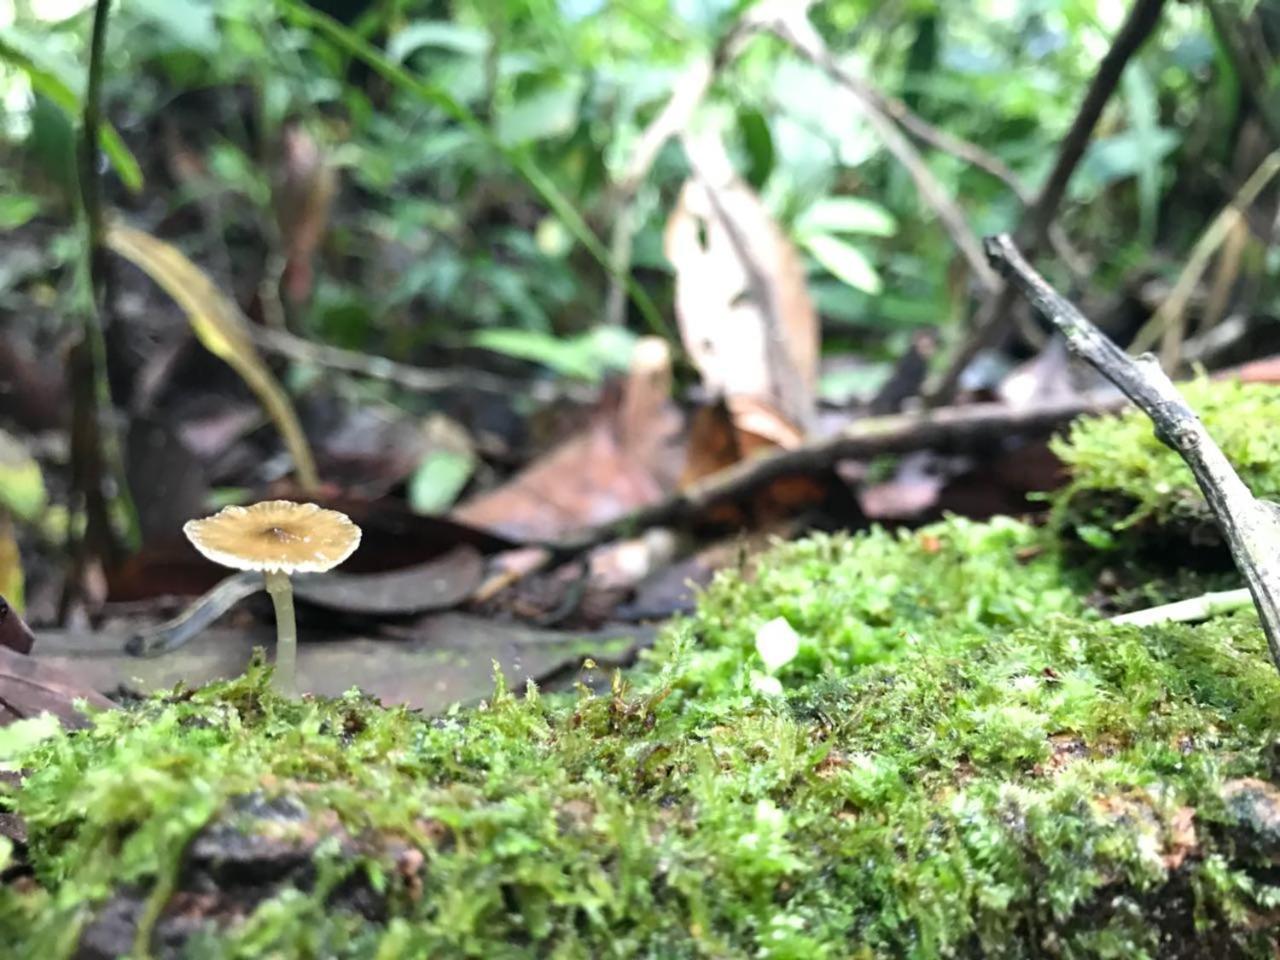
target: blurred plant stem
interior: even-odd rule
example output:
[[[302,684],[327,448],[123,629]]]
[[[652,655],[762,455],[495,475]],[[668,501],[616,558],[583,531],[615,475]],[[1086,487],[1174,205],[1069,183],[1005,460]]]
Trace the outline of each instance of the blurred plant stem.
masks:
[[[90,299],[82,311],[83,327],[68,356],[68,381],[72,394],[71,457],[72,496],[84,514],[84,530],[72,540],[72,568],[63,592],[60,614],[64,618],[76,601],[99,601],[89,583],[101,581],[102,567],[123,552],[122,538],[112,522],[113,505],[117,516],[128,516],[128,540],[136,537],[136,521],[120,467],[119,445],[106,419],[112,408],[106,369],[105,327],[109,318],[112,284],[104,239],[105,225],[101,185],[97,167],[100,151],[101,93],[110,0],[96,0],[79,150],[79,186],[86,228],[85,258]]]

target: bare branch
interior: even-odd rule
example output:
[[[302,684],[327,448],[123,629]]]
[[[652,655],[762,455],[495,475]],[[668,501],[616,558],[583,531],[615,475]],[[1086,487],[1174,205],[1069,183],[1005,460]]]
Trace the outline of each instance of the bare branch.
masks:
[[[904,414],[858,420],[835,435],[793,449],[744,461],[681,491],[667,499],[585,532],[581,536],[546,545],[562,558],[623,536],[633,536],[650,527],[683,523],[716,504],[740,499],[784,476],[827,470],[839,461],[926,450],[948,453],[972,452],[976,448],[1013,437],[1044,437],[1081,414],[1115,409],[1116,401],[1083,397],[1068,401],[1019,410],[995,403],[940,409],[920,414]]]
[[[1007,235],[987,239],[986,248],[993,264],[1028,301],[1065,336],[1070,349],[1095,367],[1150,417],[1160,438],[1179,453],[1191,470],[1214,515],[1257,607],[1273,661],[1280,670],[1280,506],[1254,497],[1155,360],[1147,354],[1134,361],[1055,290],[1030,266]]]
[[[561,398],[583,403],[596,402],[599,391],[590,386],[567,383],[524,382],[480,370],[458,369],[439,370],[423,368],[324,344],[315,343],[285,331],[250,325],[249,332],[253,342],[265,351],[298,361],[391,383],[413,392],[430,393],[453,389],[476,389],[508,395],[524,392],[538,402],[549,402]]]
[[[1034,202],[1026,211],[1020,230],[1028,255],[1035,256],[1042,246],[1063,197],[1069,181],[1082,157],[1103,110],[1113,94],[1127,64],[1143,45],[1159,21],[1165,0],[1136,0],[1107,53],[1100,63],[1073,123],[1061,143],[1054,167]],[[976,319],[972,335],[961,346],[929,395],[929,402],[936,405],[945,404],[953,398],[961,376],[978,353],[995,342],[1008,327],[1008,317],[1017,297],[1007,286],[988,299]]]
[[[1175,330],[1175,335],[1166,337],[1161,356],[1167,370],[1177,363],[1182,344],[1183,314],[1211,259],[1235,227],[1244,222],[1249,209],[1262,191],[1280,171],[1280,149],[1267,155],[1238,192],[1219,213],[1196,242],[1172,290],[1149,321],[1139,330],[1131,346],[1135,352],[1149,349],[1161,335]]]
[[[999,287],[998,280],[984,259],[978,239],[966,222],[964,215],[933,174],[919,153],[879,102],[878,93],[864,81],[843,68],[833,57],[820,36],[805,16],[806,4],[800,5],[771,2],[754,9],[753,23],[772,32],[830,75],[856,98],[868,122],[886,148],[907,171],[924,201],[935,213],[967,261],[974,275],[986,290],[993,292]]]
[[[614,185],[612,202],[614,221],[610,244],[611,257],[614,265],[606,305],[607,323],[620,326],[625,319],[626,291],[621,279],[630,273],[632,234],[635,228],[633,205],[637,191],[647,175],[663,145],[686,127],[710,86],[715,74],[716,58],[706,57],[695,60],[677,80],[670,99],[640,136],[622,174]]]

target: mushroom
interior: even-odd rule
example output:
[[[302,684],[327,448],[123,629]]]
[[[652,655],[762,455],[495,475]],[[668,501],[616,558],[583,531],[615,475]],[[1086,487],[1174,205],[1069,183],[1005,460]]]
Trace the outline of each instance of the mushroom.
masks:
[[[297,636],[290,574],[328,571],[346,560],[360,543],[361,530],[347,515],[308,503],[274,500],[247,506],[229,506],[210,517],[186,522],[183,532],[199,552],[212,561],[234,569],[262,571],[275,608],[278,635],[275,678],[276,689],[289,696],[295,693]]]

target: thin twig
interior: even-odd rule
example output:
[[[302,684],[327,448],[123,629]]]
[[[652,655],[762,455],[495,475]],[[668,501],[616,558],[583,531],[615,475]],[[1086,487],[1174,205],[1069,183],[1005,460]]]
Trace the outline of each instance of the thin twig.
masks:
[[[744,461],[685,489],[664,500],[565,540],[545,545],[561,559],[621,537],[629,537],[655,526],[677,525],[701,515],[709,506],[746,497],[781,477],[827,470],[839,461],[926,450],[948,453],[969,453],[985,445],[1004,442],[1013,437],[1044,437],[1081,414],[1115,409],[1116,400],[1081,397],[1066,401],[1018,410],[996,403],[939,409],[927,412],[876,417],[855,422],[835,435],[792,449]]]
[[[414,392],[431,393],[454,389],[476,389],[509,396],[526,395],[538,402],[547,403],[562,399],[580,403],[592,403],[599,399],[599,389],[588,385],[568,382],[518,381],[485,371],[469,369],[436,370],[419,367],[307,340],[285,331],[247,324],[251,338],[262,350],[297,361],[388,382]]]
[[[1149,416],[1162,440],[1178,452],[1191,470],[1227,542],[1236,565],[1247,584],[1262,621],[1273,663],[1280,669],[1280,506],[1254,497],[1153,357],[1131,358],[1058,293],[1028,264],[1009,237],[1005,235],[986,240],[986,249],[993,264],[1032,305],[1065,336],[1070,349],[1091,364]]]
[[[1026,208],[1036,203],[1036,196],[1001,159],[976,144],[938,128],[917,114],[902,100],[889,95],[863,80],[866,90],[883,112],[898,122],[905,131],[920,141],[983,171],[1005,184]],[[1064,230],[1056,224],[1050,224],[1047,239],[1057,254],[1075,275],[1085,275],[1088,270],[1086,259],[1070,242]]]
[[[1041,248],[1064,195],[1068,184],[1083,155],[1104,108],[1111,98],[1127,65],[1158,24],[1165,0],[1136,0],[1107,53],[1101,61],[1072,124],[1061,143],[1055,165],[1033,203],[1026,211],[1019,231],[1029,255],[1034,256]],[[994,343],[1008,327],[1008,318],[1016,300],[1015,292],[1005,286],[989,297],[975,320],[973,332],[959,348],[927,397],[931,406],[949,403],[954,396],[962,375],[979,352]]]
[[[1172,329],[1182,330],[1182,315],[1191,296],[1213,256],[1236,224],[1243,221],[1249,208],[1264,188],[1280,171],[1280,149],[1268,155],[1259,165],[1238,192],[1220,212],[1196,242],[1174,287],[1148,322],[1137,332],[1130,349],[1137,353],[1150,348],[1165,331]],[[1166,369],[1171,369],[1181,349],[1181,336],[1166,341],[1161,355]]]
[[[1217,260],[1203,310],[1194,328],[1193,335],[1199,335],[1219,325],[1226,316],[1233,292],[1241,275],[1241,271],[1251,235],[1247,219],[1241,217],[1230,229]],[[1185,345],[1180,344],[1181,351],[1185,356]],[[1167,364],[1165,369],[1174,369]]]
[[[625,321],[626,291],[623,279],[631,274],[632,236],[635,226],[634,198],[664,144],[687,126],[694,112],[709,89],[715,73],[717,57],[704,57],[695,60],[676,81],[670,99],[641,134],[621,175],[614,185],[610,206],[615,213],[610,245],[613,266],[606,306],[607,323],[619,326]]]
[[[1140,627],[1176,622],[1182,623],[1202,621],[1249,606],[1253,602],[1248,588],[1204,594],[1200,596],[1127,613],[1110,618],[1110,623],[1131,625]]]
[[[861,79],[843,68],[834,58],[806,16],[808,3],[770,1],[752,10],[752,22],[762,29],[770,31],[825,71],[854,97],[868,122],[886,148],[911,177],[922,199],[934,212],[968,263],[972,272],[984,289],[994,291],[998,286],[998,279],[984,259],[978,238],[968,225],[962,212],[930,170],[920,154],[878,102],[874,91]]]

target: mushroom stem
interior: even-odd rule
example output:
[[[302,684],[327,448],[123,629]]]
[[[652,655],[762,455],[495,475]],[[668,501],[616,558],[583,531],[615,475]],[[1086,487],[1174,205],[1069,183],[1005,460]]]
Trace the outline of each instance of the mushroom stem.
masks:
[[[285,696],[296,696],[297,634],[291,583],[288,573],[278,570],[269,570],[264,573],[266,588],[272,599],[276,615],[277,631],[276,665],[273,682],[276,691]]]

